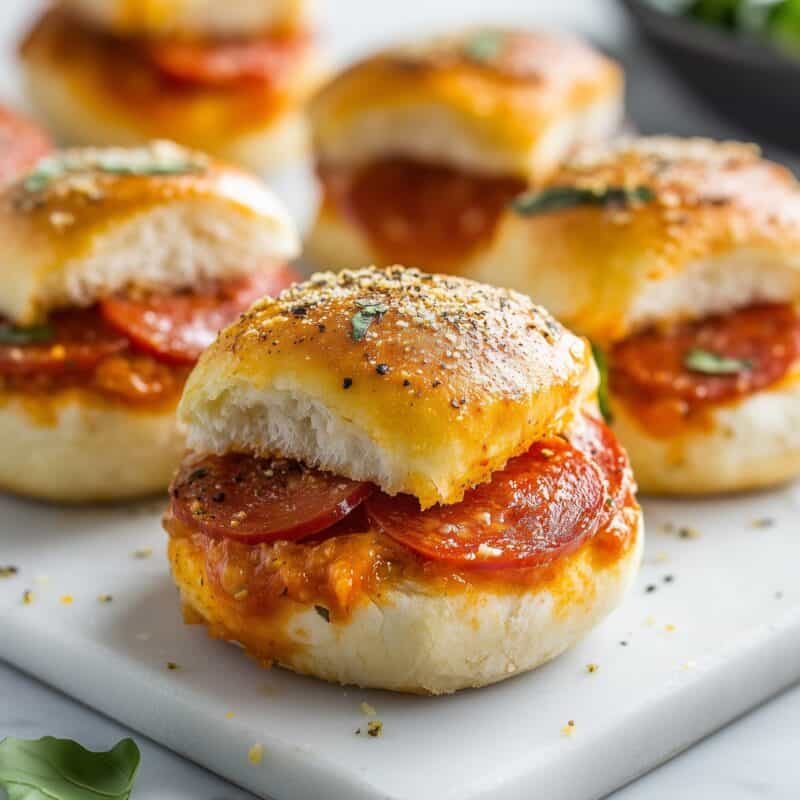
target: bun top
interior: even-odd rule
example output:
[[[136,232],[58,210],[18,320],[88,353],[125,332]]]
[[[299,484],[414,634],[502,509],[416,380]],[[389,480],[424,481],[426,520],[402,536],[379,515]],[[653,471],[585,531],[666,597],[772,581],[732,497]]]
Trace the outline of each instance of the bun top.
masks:
[[[227,0],[223,3],[218,0],[59,0],[62,6],[85,21],[110,32],[122,35],[140,35],[153,37],[182,35],[189,36],[232,36],[257,34],[271,29],[296,27],[307,15],[309,0]]]
[[[155,142],[140,148],[73,149],[47,155],[0,196],[0,231],[4,244],[0,260],[0,314],[24,325],[35,321],[55,307],[89,305],[101,296],[134,285],[151,289],[189,287],[203,281],[239,276],[262,268],[271,261],[293,258],[300,250],[297,235],[284,207],[259,179],[169,142]]]
[[[762,158],[757,147],[741,143],[664,137],[625,140],[607,147],[584,149],[534,190],[520,197],[501,220],[493,245],[472,277],[491,274],[496,282],[532,294],[568,325],[600,342],[621,338],[654,323],[724,312],[753,302],[800,299],[800,194],[796,180],[787,169]]]
[[[542,150],[571,131],[569,118],[608,100],[612,117],[621,114],[623,79],[620,67],[578,39],[537,31],[478,28],[376,53],[335,77],[317,96],[310,109],[319,160],[328,163],[362,163],[386,156],[402,156],[443,163],[483,173],[509,173],[527,176],[536,170]]]
[[[223,453],[232,450],[289,457],[353,479],[372,481],[388,492],[414,494],[424,506],[458,501],[469,486],[485,481],[510,458],[528,449],[537,439],[566,430],[578,412],[593,400],[598,380],[589,347],[523,295],[460,278],[432,275],[399,267],[317,274],[271,299],[263,299],[218,337],[190,375],[178,414],[189,428],[189,445],[197,451]]]

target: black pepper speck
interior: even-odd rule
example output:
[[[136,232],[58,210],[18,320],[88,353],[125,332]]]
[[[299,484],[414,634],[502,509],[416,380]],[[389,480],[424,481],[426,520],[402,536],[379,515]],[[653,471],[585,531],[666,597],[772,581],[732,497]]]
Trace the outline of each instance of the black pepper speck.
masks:
[[[343,389],[347,390],[348,389],[352,386],[353,382],[352,378],[348,377],[345,377],[342,383]]]
[[[385,375],[389,373],[390,369],[389,364],[381,363],[376,366],[376,370],[377,374],[381,375]]]

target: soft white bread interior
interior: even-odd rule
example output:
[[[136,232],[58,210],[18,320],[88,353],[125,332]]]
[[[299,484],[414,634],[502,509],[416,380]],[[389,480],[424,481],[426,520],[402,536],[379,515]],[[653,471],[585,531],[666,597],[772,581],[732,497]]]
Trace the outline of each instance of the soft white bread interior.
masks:
[[[221,600],[206,572],[206,560],[190,538],[172,538],[169,547],[170,562],[189,620],[204,621],[214,635],[242,644],[254,657],[267,658],[296,671],[339,683],[423,694],[445,694],[469,687],[482,687],[534,668],[564,652],[620,604],[638,569],[644,542],[643,517],[638,507],[630,513],[631,541],[623,556],[605,565],[590,542],[560,561],[550,577],[525,589],[478,584],[462,592],[443,592],[437,584],[409,580],[390,587],[360,606],[345,620],[326,622],[312,605],[299,605],[276,620],[268,616],[244,616],[232,603]],[[276,659],[275,642],[281,643]]]
[[[600,344],[616,341],[652,324],[722,313],[756,302],[784,302],[800,299],[800,190],[789,170],[761,158],[757,148],[737,143],[655,137],[622,142],[605,148],[594,148],[566,163],[541,189],[567,188],[598,192],[623,188],[640,194],[628,203],[577,203],[561,209],[527,214],[511,209],[504,213],[492,244],[469,269],[469,277],[511,287],[534,296],[566,324]]]
[[[101,296],[132,285],[154,289],[191,287],[208,280],[240,276],[296,255],[300,245],[287,211],[259,179],[167,142],[157,142],[141,148],[68,150],[45,158],[0,197],[0,230],[5,244],[0,260],[0,313],[22,324],[33,322],[55,307],[89,305]]]
[[[623,111],[623,77],[618,66],[582,42],[569,37],[540,32],[472,29],[453,35],[377,53],[340,74],[317,94],[310,107],[316,158],[323,163],[355,165],[397,156],[450,165],[481,174],[510,174],[528,178],[544,176],[579,143],[605,139],[619,128]]]
[[[189,35],[232,36],[254,34],[274,28],[295,25],[307,14],[309,3],[305,0],[227,0],[223,4],[216,0],[59,0],[63,6],[86,21],[111,32],[124,35],[166,36],[180,34]]]
[[[667,438],[650,432],[621,400],[610,397],[614,420],[613,428],[629,454],[639,487],[643,492],[657,494],[702,494],[751,490],[774,485],[794,478],[800,474],[800,363],[778,384],[732,402],[720,404],[708,409],[701,423]]]
[[[597,374],[588,344],[565,330],[546,312],[521,295],[453,277],[427,275],[416,270],[394,267],[318,274],[271,299],[262,300],[218,338],[202,357],[188,380],[178,413],[188,428],[189,447],[199,452],[281,454],[353,479],[373,481],[390,494],[404,492],[416,495],[423,506],[459,501],[467,488],[483,481],[515,455],[527,451],[536,440],[564,431],[596,394]]]
[[[175,421],[174,404],[149,410],[104,401],[77,388],[46,395],[30,395],[0,391],[0,490],[60,503],[74,503],[121,500],[164,491],[185,448],[185,439]]]

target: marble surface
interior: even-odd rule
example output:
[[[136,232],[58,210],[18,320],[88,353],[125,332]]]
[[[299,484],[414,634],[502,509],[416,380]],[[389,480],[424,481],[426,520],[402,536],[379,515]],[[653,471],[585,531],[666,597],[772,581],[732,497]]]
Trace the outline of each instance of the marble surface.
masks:
[[[590,35],[620,55],[637,76],[629,92],[633,119],[641,130],[733,136],[738,133],[712,117],[687,96],[629,35],[620,12],[611,0],[561,0],[557,4],[544,0],[495,0],[489,5],[483,0],[437,0],[434,4],[413,0],[393,5],[391,26],[386,5],[368,0],[336,0],[321,10],[325,30],[333,39],[333,57],[340,61],[394,36],[445,25],[456,19],[491,19],[568,26]],[[800,760],[796,756],[800,742],[800,689],[796,687],[614,795],[614,800],[672,800],[676,797],[740,800],[751,798],[794,800],[800,793]],[[137,800],[160,799],[237,800],[251,796],[85,707],[0,663],[0,735],[32,737],[47,734],[74,737],[92,748],[106,748],[123,735],[134,735],[143,751],[143,766],[135,794]],[[5,98],[17,98],[18,90],[9,48],[35,3],[6,4],[0,17],[0,90]],[[2,562],[2,524],[0,520],[0,558]]]
[[[615,793],[609,800],[696,800],[796,800],[800,789],[800,760],[796,755],[800,750],[800,686],[787,692],[642,778]],[[135,800],[251,800],[255,798],[165,749],[24,675],[0,663],[0,736],[8,734],[29,738],[50,735],[76,738],[90,748],[105,749],[124,736],[134,736],[142,751],[142,764],[134,796]]]

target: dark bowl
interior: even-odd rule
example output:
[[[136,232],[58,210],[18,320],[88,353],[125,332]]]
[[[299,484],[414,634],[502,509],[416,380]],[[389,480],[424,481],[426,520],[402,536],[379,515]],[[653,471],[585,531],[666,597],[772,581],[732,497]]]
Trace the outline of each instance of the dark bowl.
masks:
[[[774,143],[800,152],[800,61],[757,41],[720,30],[692,19],[658,10],[644,0],[621,0],[636,25],[660,56],[695,94],[728,119]]]

